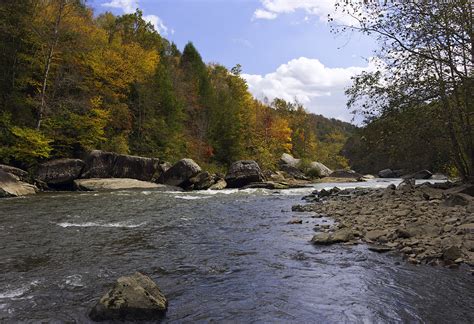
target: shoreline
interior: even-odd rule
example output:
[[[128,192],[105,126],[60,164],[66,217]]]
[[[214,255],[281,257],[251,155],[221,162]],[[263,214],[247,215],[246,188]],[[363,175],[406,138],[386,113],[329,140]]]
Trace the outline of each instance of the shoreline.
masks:
[[[335,221],[334,226],[315,226],[316,233],[310,242],[316,245],[327,245],[340,243],[349,244],[367,244],[370,250],[381,253],[392,251],[399,252],[409,263],[437,265],[455,268],[465,264],[474,275],[474,197],[465,193],[474,190],[472,185],[455,186],[449,182],[436,184],[425,183],[416,186],[408,182],[403,182],[397,187],[391,185],[386,188],[370,188],[340,189],[336,187],[330,190],[316,191],[304,198],[307,204],[293,206],[292,211],[316,213],[315,218],[328,217]]]

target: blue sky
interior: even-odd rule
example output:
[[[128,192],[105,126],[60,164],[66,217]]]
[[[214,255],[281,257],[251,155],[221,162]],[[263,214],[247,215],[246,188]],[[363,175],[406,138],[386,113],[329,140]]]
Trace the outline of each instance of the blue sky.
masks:
[[[306,106],[309,111],[348,121],[352,118],[345,106],[344,89],[350,85],[350,77],[374,66],[368,61],[376,44],[372,40],[358,34],[335,34],[330,32],[330,27],[326,21],[327,14],[333,12],[335,0],[89,0],[89,4],[93,6],[97,13],[111,11],[117,15],[132,11],[136,8],[143,10],[145,18],[153,23],[160,33],[177,44],[182,49],[188,41],[192,41],[198,49],[206,62],[218,62],[230,68],[239,62],[243,68],[243,76],[248,82],[250,90],[258,99],[280,97],[290,101],[296,98]],[[347,17],[336,13],[336,22],[341,23],[350,23]]]

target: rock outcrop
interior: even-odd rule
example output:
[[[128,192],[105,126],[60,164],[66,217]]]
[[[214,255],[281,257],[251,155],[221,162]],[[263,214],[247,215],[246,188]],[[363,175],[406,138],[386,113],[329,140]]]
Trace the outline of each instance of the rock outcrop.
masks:
[[[23,196],[28,195],[35,194],[39,189],[33,185],[27,183],[22,181],[18,180],[18,177],[6,172],[0,170],[0,198],[13,197]]]
[[[229,188],[240,188],[245,186],[251,183],[255,183],[262,182],[265,180],[261,170],[259,166],[255,161],[251,160],[242,160],[233,163],[229,169],[225,179]]]
[[[190,186],[185,189],[192,190],[206,190],[210,188],[218,182],[218,181],[223,180],[223,177],[218,175],[209,173],[210,172],[205,171],[198,174],[189,180]]]
[[[297,159],[295,158],[291,155],[287,153],[283,153],[281,157],[279,162],[280,166],[287,165],[296,168],[300,165],[301,161],[301,159]]]
[[[319,162],[311,162],[309,168],[310,173],[312,170],[316,171],[319,175],[321,177],[327,177],[334,172],[332,170],[323,164]]]
[[[173,186],[178,186],[184,188],[191,186],[190,179],[198,175],[201,171],[201,167],[195,162],[191,159],[182,159],[175,164],[165,172],[161,176],[157,182]]]
[[[127,320],[131,321],[142,320],[159,320],[164,317],[168,306],[168,302],[166,298],[154,281],[148,277],[138,272],[131,276],[119,278],[111,290],[106,293],[93,308],[89,313],[89,317],[94,321],[119,320]]]
[[[0,164],[0,171],[3,171],[12,175],[19,181],[28,182],[29,178],[29,175],[27,171],[14,167],[6,165]]]
[[[148,158],[136,156],[124,155],[96,150],[90,152],[85,160],[86,165],[80,178],[129,178],[138,180],[155,182],[163,172],[162,162],[156,158]]]
[[[54,188],[57,187],[68,187],[73,185],[73,181],[79,178],[83,169],[85,165],[84,161],[77,159],[66,159],[61,159],[53,160],[46,162],[40,165],[36,172],[36,179],[41,181]]]
[[[137,189],[162,189],[164,190],[170,188],[167,186],[155,183],[143,181],[135,179],[119,178],[93,178],[91,179],[80,179],[74,180],[74,185],[75,189],[82,191],[99,191],[114,190]]]

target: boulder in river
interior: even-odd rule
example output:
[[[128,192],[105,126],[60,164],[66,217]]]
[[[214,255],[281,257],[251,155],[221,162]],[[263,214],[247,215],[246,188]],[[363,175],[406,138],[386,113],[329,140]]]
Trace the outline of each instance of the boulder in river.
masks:
[[[418,180],[429,179],[432,177],[432,173],[430,171],[426,170],[420,170],[420,171],[413,173],[405,175],[401,178],[406,179],[416,179]]]
[[[299,180],[309,180],[309,178],[299,169],[295,167],[288,165],[282,165],[281,167],[280,165],[280,170],[285,173],[287,177],[293,178]]]
[[[381,178],[398,178],[403,174],[403,170],[395,170],[389,169],[385,169],[378,172],[378,176]]]
[[[36,178],[41,181],[52,187],[61,187],[72,186],[74,180],[79,178],[83,169],[85,165],[84,161],[77,159],[71,159],[65,158],[63,159],[51,160],[40,165],[36,173]]]
[[[182,159],[176,163],[169,169],[164,173],[161,176],[157,182],[168,185],[177,186],[184,188],[188,187],[191,183],[190,184],[190,179],[198,175],[201,171],[201,167],[195,162],[191,159]]]
[[[208,189],[213,190],[222,190],[226,188],[227,187],[227,183],[224,179],[220,178],[222,179],[218,179],[215,184],[214,184]]]
[[[212,185],[214,185],[218,179],[218,177],[214,174],[210,174],[209,172],[205,171],[201,172],[195,176],[190,179],[189,180],[190,185],[193,190],[205,190],[209,189]]]
[[[168,186],[151,182],[148,182],[135,179],[119,178],[95,178],[91,179],[78,179],[74,181],[74,185],[77,190],[86,191],[97,191],[114,190],[137,189],[161,189],[166,190],[168,189],[175,190],[175,187],[171,188]]]
[[[22,181],[18,180],[18,178],[11,174],[0,170],[0,198],[11,197],[15,197],[29,195],[34,194],[39,190],[35,186]]]
[[[90,318],[95,321],[118,320],[127,320],[131,321],[140,320],[159,320],[164,317],[168,306],[168,302],[166,298],[154,281],[147,276],[138,272],[133,275],[126,277],[120,277],[110,291],[105,294],[93,308],[89,314]]]
[[[344,242],[348,242],[354,238],[354,236],[351,230],[346,228],[344,228],[336,231],[332,233],[319,233],[313,236],[311,242],[316,245],[327,245]]]
[[[251,160],[240,160],[242,161],[237,161],[232,164],[225,178],[228,188],[240,188],[245,186],[251,183],[262,182],[265,180],[261,170],[259,166],[255,161]]]
[[[128,178],[146,181],[156,181],[163,172],[162,162],[156,158],[150,158],[135,156],[118,154],[111,152],[106,152],[98,150],[91,151],[85,160],[86,164],[81,178]]]

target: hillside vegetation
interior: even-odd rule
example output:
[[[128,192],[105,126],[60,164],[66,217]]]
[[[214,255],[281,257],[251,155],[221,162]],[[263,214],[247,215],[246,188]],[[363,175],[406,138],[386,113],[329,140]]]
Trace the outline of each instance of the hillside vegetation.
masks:
[[[266,104],[257,100],[249,93],[246,82],[240,77],[241,69],[239,64],[230,70],[218,64],[205,64],[194,45],[190,42],[181,51],[157,32],[151,24],[144,21],[141,12],[119,16],[108,13],[95,16],[92,9],[80,1],[54,0],[23,0],[19,1],[3,1],[0,5],[0,67],[0,162],[29,167],[49,158],[81,156],[84,152],[95,149],[161,158],[172,162],[184,157],[190,157],[205,166],[222,169],[235,160],[251,158],[257,160],[263,168],[274,168],[281,154],[287,152],[301,158],[321,161],[331,167],[347,167],[347,160],[338,154],[348,136],[356,127],[349,124],[307,113],[302,105],[278,99]]]

